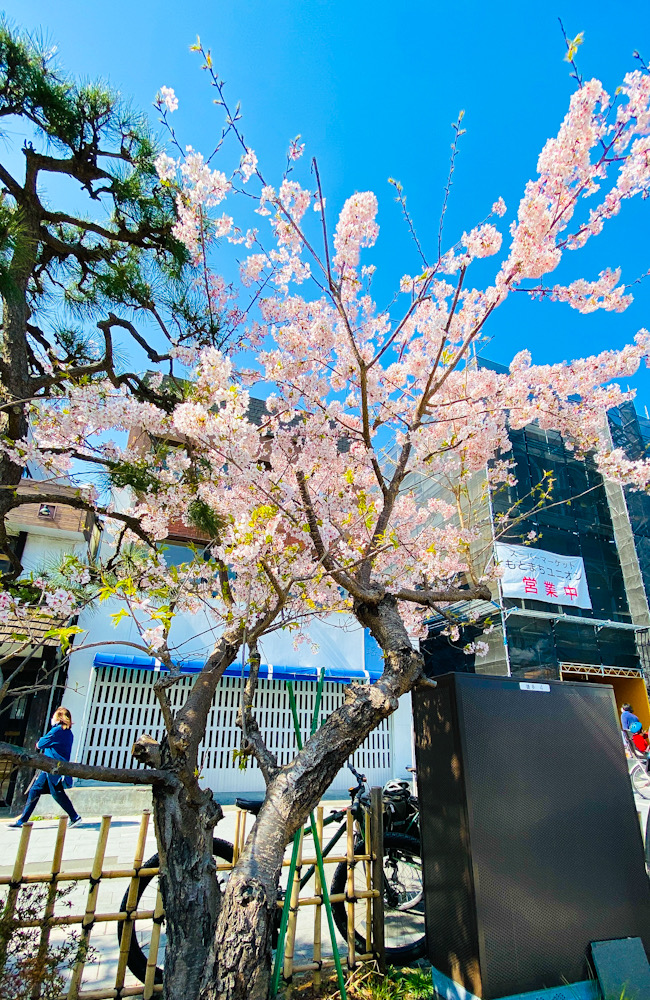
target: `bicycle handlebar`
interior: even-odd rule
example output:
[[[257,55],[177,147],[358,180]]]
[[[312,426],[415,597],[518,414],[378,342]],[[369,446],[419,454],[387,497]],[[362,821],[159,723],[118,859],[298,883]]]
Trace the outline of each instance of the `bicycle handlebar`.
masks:
[[[359,785],[360,786],[367,783],[367,777],[356,770],[356,769],[350,761],[348,761],[347,765],[356,779]]]

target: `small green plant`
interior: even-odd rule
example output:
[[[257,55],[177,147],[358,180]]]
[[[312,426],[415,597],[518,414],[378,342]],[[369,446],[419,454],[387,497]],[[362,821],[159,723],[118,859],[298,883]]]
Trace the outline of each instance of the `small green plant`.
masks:
[[[430,998],[432,992],[431,973],[418,968],[400,968],[388,967],[385,974],[380,973],[374,966],[364,971],[363,969],[354,972],[347,983],[348,1000],[422,1000]]]
[[[27,922],[43,921],[44,910],[51,892],[51,887],[39,885],[21,886],[13,913],[7,911],[10,894],[0,899],[0,996],[20,1000],[53,1000],[64,992],[68,972],[82,955],[87,965],[96,961],[96,952],[79,942],[77,933],[66,926],[63,938],[58,934],[55,942],[42,937],[42,926],[20,926]],[[55,900],[58,904],[72,892],[73,884],[63,889],[55,889]],[[65,905],[72,906],[69,900]]]
[[[346,992],[348,1000],[426,1000],[430,1000],[432,993],[431,973],[429,969],[417,968],[400,968],[388,967],[385,974],[380,973],[375,963],[360,967],[351,974],[346,983]],[[340,1000],[341,995],[336,985],[336,981],[332,979],[323,983],[320,987],[315,987],[312,981],[306,981],[295,989],[295,994],[302,1000],[311,1000],[318,997],[322,1000]]]

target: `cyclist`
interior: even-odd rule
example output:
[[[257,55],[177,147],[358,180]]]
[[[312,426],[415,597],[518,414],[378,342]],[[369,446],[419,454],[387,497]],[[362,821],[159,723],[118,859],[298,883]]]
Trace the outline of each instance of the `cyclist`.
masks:
[[[624,731],[629,731],[631,727],[631,723],[639,723],[640,727],[640,721],[636,715],[634,714],[632,706],[628,703],[623,703],[621,710],[621,726]]]
[[[650,746],[647,736],[648,735],[643,733],[641,724],[638,720],[631,723],[628,731],[631,739],[637,749],[645,754]]]

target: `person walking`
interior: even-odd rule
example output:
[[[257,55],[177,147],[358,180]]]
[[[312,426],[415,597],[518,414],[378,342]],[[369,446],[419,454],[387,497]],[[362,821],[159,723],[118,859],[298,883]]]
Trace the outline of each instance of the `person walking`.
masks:
[[[70,817],[72,827],[82,822],[64,788],[72,786],[72,778],[59,775],[42,772],[33,781],[29,788],[26,804],[21,816],[8,825],[18,829],[28,821],[41,795],[48,792]],[[46,756],[63,761],[69,762],[73,743],[71,711],[61,706],[55,710],[51,720],[52,729],[36,743],[37,748],[43,751]]]

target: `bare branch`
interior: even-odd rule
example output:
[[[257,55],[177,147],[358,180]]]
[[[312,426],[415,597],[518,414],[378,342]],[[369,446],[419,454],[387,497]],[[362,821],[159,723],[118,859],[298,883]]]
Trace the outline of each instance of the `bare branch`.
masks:
[[[244,688],[243,699],[243,704],[237,715],[237,723],[242,730],[242,753],[255,756],[263,775],[265,782],[268,786],[279,770],[277,758],[268,748],[261,733],[258,723],[252,712],[252,706],[258,678],[260,662],[260,656],[256,640],[251,645],[249,659],[249,674]]]
[[[464,134],[464,130],[460,126],[465,113],[461,109],[457,121],[451,125],[455,132],[455,136],[452,145],[452,152],[450,160],[450,166],[443,199],[443,204],[440,218],[438,236],[438,262],[440,262],[442,255],[442,240],[444,221],[448,204],[450,189],[452,185],[455,166],[455,162],[458,151],[458,142],[460,137]]]
[[[153,769],[148,770],[102,767],[62,761],[4,742],[0,742],[0,760],[4,759],[13,762],[18,766],[28,766],[56,775],[65,775],[78,778],[138,785],[166,785],[173,788],[178,786],[178,779],[172,774],[161,770]]]
[[[492,597],[489,587],[485,584],[478,584],[468,588],[450,587],[435,591],[427,590],[415,590],[403,588],[393,594],[396,599],[406,601],[428,607],[433,607],[438,604],[454,601],[465,601],[475,599],[490,601]]]

